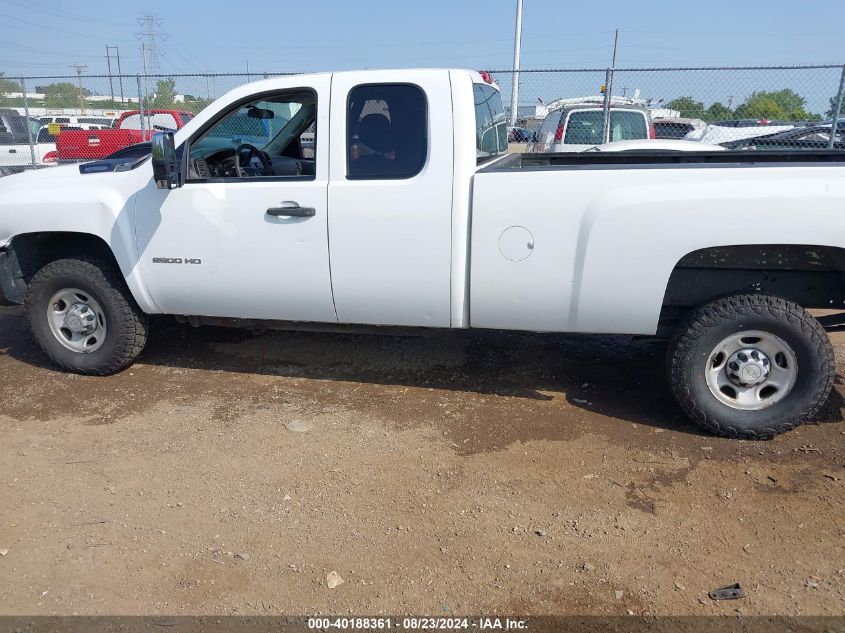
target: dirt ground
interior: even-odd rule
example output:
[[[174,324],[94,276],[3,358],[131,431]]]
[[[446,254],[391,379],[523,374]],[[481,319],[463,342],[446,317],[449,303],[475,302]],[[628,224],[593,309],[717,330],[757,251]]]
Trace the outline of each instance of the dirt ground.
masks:
[[[668,393],[660,344],[616,338],[461,333],[422,338],[304,333],[252,333],[161,323],[136,366],[115,377],[87,378],[53,371],[25,333],[21,309],[0,310],[0,614],[494,614],[845,614],[845,428],[840,385],[816,423],[766,443],[723,440],[702,434],[682,416]],[[743,600],[715,603],[706,596],[710,589],[740,581],[748,596]],[[840,362],[845,361],[845,334],[834,334]],[[345,581],[332,589],[326,582],[331,571]]]

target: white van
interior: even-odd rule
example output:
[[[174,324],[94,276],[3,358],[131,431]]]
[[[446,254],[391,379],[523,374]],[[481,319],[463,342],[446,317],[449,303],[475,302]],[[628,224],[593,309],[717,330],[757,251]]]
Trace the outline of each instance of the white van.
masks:
[[[602,105],[585,105],[573,105],[549,112],[537,132],[530,151],[542,153],[551,152],[579,152],[604,143],[603,134],[604,112]],[[633,140],[654,139],[654,132],[647,110],[638,106],[614,105],[610,108],[610,142]]]

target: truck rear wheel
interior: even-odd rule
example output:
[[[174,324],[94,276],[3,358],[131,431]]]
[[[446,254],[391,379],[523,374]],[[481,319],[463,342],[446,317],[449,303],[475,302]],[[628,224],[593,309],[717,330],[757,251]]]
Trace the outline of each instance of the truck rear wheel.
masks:
[[[55,363],[64,369],[77,373],[91,375],[108,375],[116,373],[130,365],[142,350],[146,341],[147,318],[134,301],[121,275],[115,266],[99,259],[79,258],[58,260],[47,264],[33,276],[28,285],[25,303],[30,330],[36,342]]]
[[[770,439],[799,425],[817,413],[829,395],[835,378],[835,357],[829,338],[820,323],[799,305],[777,297],[750,294],[730,296],[700,307],[680,325],[668,349],[668,374],[674,396],[686,413],[703,428],[718,436],[748,439]]]

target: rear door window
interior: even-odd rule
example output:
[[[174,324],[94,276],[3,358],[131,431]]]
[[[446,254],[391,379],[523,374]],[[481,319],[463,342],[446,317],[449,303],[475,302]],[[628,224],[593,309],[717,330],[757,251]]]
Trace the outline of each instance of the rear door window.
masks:
[[[566,123],[566,129],[563,141],[564,144],[583,144],[596,145],[602,143],[602,134],[604,113],[600,110],[584,110],[571,112]]]
[[[507,123],[503,104],[499,91],[489,85],[475,83],[473,87],[476,119],[476,132],[477,160],[481,161],[488,158],[501,155],[507,152]]]
[[[610,115],[610,124],[611,128],[610,141],[633,140],[648,139],[648,127],[645,115],[640,111],[611,110]]]
[[[428,127],[427,100],[424,92],[418,86],[403,84],[373,84],[357,86],[350,91],[347,106],[347,178],[352,179],[406,179],[417,175],[425,165],[428,149]]]
[[[604,112],[599,109],[570,112],[563,141],[566,144],[574,144],[597,145],[603,143],[603,134]],[[610,109],[610,141],[635,140],[648,138],[648,128],[645,115],[641,112],[633,110]]]

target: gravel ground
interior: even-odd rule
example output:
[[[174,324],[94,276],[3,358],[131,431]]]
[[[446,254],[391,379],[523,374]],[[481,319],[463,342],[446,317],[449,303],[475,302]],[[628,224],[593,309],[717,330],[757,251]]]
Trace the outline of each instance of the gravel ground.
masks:
[[[511,613],[516,614],[845,614],[845,432],[840,385],[817,421],[767,443],[724,440],[702,434],[681,415],[667,391],[661,345],[624,338],[450,333],[426,338],[275,332],[256,337],[242,331],[159,324],[138,364],[116,377],[88,378],[53,371],[25,334],[22,310],[0,307],[0,614],[397,614]],[[706,598],[710,588],[741,582],[748,597],[718,604]],[[845,334],[834,334],[838,356],[845,354]]]

